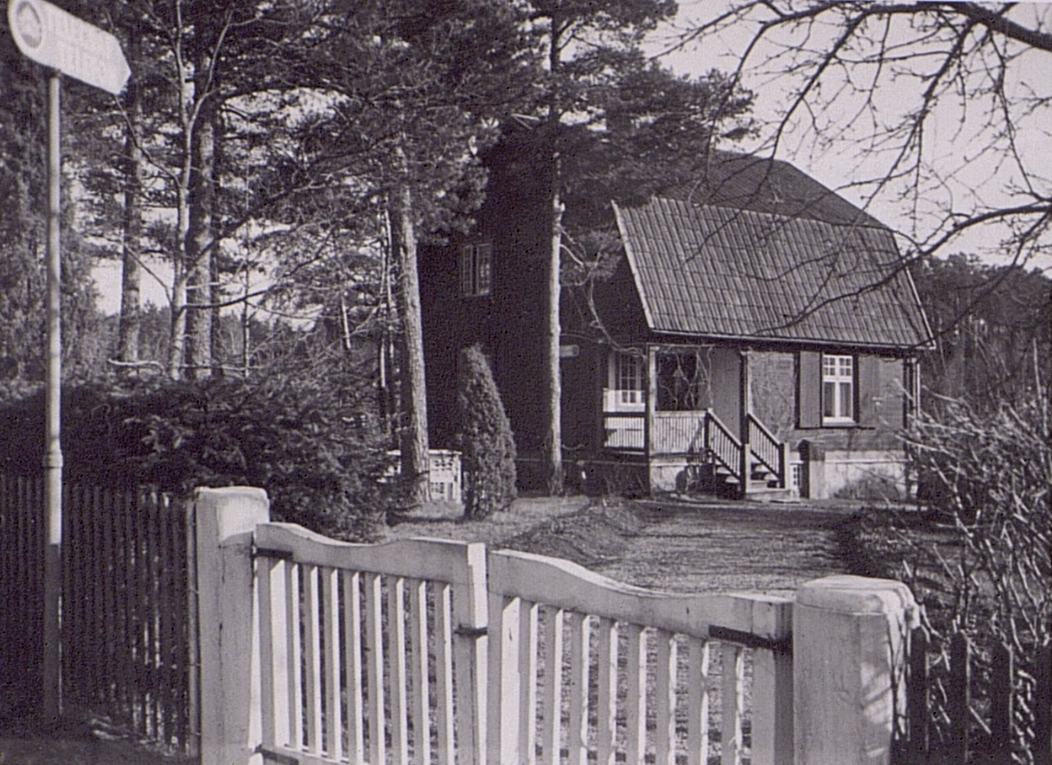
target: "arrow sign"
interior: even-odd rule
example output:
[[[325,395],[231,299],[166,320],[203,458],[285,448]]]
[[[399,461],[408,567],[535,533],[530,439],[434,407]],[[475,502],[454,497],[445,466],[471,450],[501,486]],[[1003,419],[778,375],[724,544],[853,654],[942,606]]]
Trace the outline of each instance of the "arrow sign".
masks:
[[[82,20],[44,0],[9,0],[7,5],[9,26],[17,46],[24,55],[36,62],[115,95],[121,92],[130,74],[130,70],[116,37]]]

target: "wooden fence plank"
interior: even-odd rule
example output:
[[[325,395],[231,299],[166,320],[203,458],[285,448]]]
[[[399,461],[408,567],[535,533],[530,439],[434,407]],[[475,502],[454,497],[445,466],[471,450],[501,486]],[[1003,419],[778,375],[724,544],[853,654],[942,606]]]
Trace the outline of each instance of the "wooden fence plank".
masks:
[[[407,658],[405,624],[406,615],[405,600],[405,579],[401,577],[392,577],[388,581],[387,626],[388,642],[390,693],[390,717],[391,753],[393,765],[409,765],[408,738]]]
[[[275,596],[275,589],[272,585],[276,569],[280,568],[281,562],[272,558],[260,557],[255,560],[257,597],[259,618],[260,684],[261,738],[263,747],[273,751],[279,742],[276,731],[275,701],[279,692],[283,698],[287,693],[287,686],[282,682],[284,675],[283,667],[277,666],[279,657],[275,651],[275,627],[280,624],[274,612]],[[283,738],[279,743],[285,745]]]
[[[744,710],[744,652],[741,646],[722,641],[720,648],[722,669],[721,696],[721,765],[741,765],[743,744],[742,733],[742,714]]]
[[[950,667],[951,671],[948,703],[951,726],[951,756],[961,763],[967,763],[970,745],[969,736],[971,724],[971,672],[970,645],[965,633],[957,632],[951,637],[950,656]]]
[[[176,562],[171,523],[172,510],[170,496],[158,493],[157,498],[160,517],[157,525],[159,532],[159,558],[158,562],[159,582],[158,603],[160,607],[161,634],[160,649],[160,670],[161,692],[159,696],[164,744],[171,744],[175,735],[177,721],[176,708],[176,677],[173,671],[173,662],[176,651],[177,633],[177,621],[180,615],[172,599],[176,585],[174,579]]]
[[[370,763],[386,763],[386,758],[383,656],[384,652],[383,643],[382,578],[376,573],[367,573],[365,577],[365,607],[366,617],[365,648],[367,656],[368,731],[370,758]]]
[[[915,765],[922,765],[927,759],[929,748],[929,660],[928,655],[929,637],[926,629],[922,626],[913,629],[910,638],[910,655],[907,680],[907,716],[909,729],[908,736],[908,760]]]
[[[665,630],[658,630],[656,635],[655,690],[656,724],[655,737],[655,765],[675,765],[676,751],[676,702],[677,642],[674,634]]]
[[[545,651],[542,742],[541,742],[544,765],[560,765],[561,739],[562,679],[564,653],[564,643],[563,630],[564,612],[560,609],[548,607],[545,611],[543,644]]]
[[[687,765],[708,765],[709,732],[709,642],[703,638],[691,637],[689,641],[690,662],[689,666],[687,728]]]
[[[520,723],[521,682],[519,657],[521,601],[517,598],[505,598],[497,592],[489,595],[488,623],[490,628],[488,634],[488,702],[486,711],[488,736],[487,762],[493,765],[500,765],[518,759],[521,750],[522,732],[519,727]]]
[[[570,613],[569,668],[569,677],[568,686],[569,694],[568,759],[569,765],[587,765],[588,755],[588,713],[590,622],[586,614],[578,612]]]
[[[647,703],[646,697],[647,677],[647,652],[644,626],[629,623],[626,627],[626,701],[625,708],[626,730],[626,762],[631,763],[641,763],[645,761],[646,747],[646,725]]]
[[[1034,755],[1035,765],[1052,765],[1052,643],[1036,647],[1034,707]]]
[[[322,591],[322,627],[325,675],[324,682],[323,716],[325,729],[325,750],[328,757],[338,761],[342,756],[343,726],[341,696],[341,668],[339,602],[339,570],[326,567],[320,571],[320,583]]]
[[[113,616],[116,610],[116,584],[114,574],[115,545],[114,540],[112,491],[108,488],[100,490],[98,505],[103,537],[103,556],[101,562],[101,576],[104,593],[104,639],[106,663],[105,672],[105,702],[112,706],[117,700],[117,690],[118,680],[116,670],[119,666],[118,649]]]
[[[617,688],[618,668],[618,632],[616,622],[608,617],[599,620],[598,631],[598,655],[597,664],[598,678],[597,701],[597,765],[615,765],[616,753]]]
[[[303,564],[301,570],[303,585],[303,660],[304,670],[306,721],[306,751],[315,754],[321,753],[323,747],[321,703],[322,682],[321,659],[321,645],[319,625],[319,603],[318,566]]]
[[[413,762],[417,765],[430,765],[431,759],[429,664],[427,605],[427,582],[420,579],[413,579],[408,581],[410,605],[410,646],[412,653],[412,665],[410,675],[412,685],[411,712],[413,735]]]
[[[285,614],[287,674],[289,684],[288,703],[288,722],[289,746],[295,749],[302,749],[304,742],[302,691],[300,601],[300,566],[289,563],[285,567],[285,593],[286,614]]]
[[[444,582],[435,585],[435,637],[436,691],[437,765],[455,765],[453,646],[452,597],[452,586]]]
[[[184,548],[186,572],[186,606],[187,620],[186,633],[187,643],[186,652],[187,670],[186,675],[187,693],[188,740],[184,752],[197,757],[200,750],[199,677],[200,662],[198,624],[198,597],[196,531],[196,514],[195,503],[185,500],[181,501],[184,530]]]
[[[1014,670],[1012,653],[1006,646],[998,645],[993,649],[990,682],[990,724],[993,752],[999,761],[1006,762],[1010,761],[1013,719]]]
[[[342,570],[341,573],[343,590],[345,650],[345,663],[347,698],[347,755],[351,763],[363,762],[365,754],[364,741],[364,717],[366,712],[363,702],[362,636],[361,627],[362,612],[361,595],[361,578],[359,572]]]
[[[518,663],[520,675],[519,738],[521,748],[520,761],[529,765],[535,765],[537,758],[537,723],[538,701],[537,685],[538,669],[538,627],[539,605],[518,599],[519,607],[519,650]]]
[[[751,724],[751,761],[753,765],[774,765],[793,760],[793,678],[791,657],[786,649],[753,648],[753,670]]]

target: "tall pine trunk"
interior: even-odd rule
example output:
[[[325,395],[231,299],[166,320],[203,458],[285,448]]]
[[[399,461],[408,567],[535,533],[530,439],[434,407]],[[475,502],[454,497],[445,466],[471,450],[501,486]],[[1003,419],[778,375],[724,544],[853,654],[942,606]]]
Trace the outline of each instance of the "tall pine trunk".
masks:
[[[412,482],[412,495],[415,501],[423,502],[429,499],[429,451],[424,352],[417,254],[417,245],[411,189],[406,185],[397,190],[395,202],[392,206],[392,225],[393,251],[398,262],[400,283],[397,293],[403,329],[401,382],[401,400],[405,416],[400,435],[401,475]]]
[[[210,99],[200,113],[192,141],[191,163],[192,167],[189,194],[189,223],[186,246],[188,270],[186,325],[186,362],[191,378],[202,379],[212,375],[213,280],[215,187],[214,182],[216,127],[216,111]],[[198,65],[200,71],[207,71],[207,60]]]
[[[133,74],[129,82],[125,100],[128,118],[125,137],[124,200],[121,301],[118,331],[118,360],[124,364],[133,365],[139,361],[139,342],[141,322],[140,288],[141,274],[140,260],[142,219],[141,204],[143,165],[142,148],[142,93],[135,75],[136,63],[141,60],[141,43],[139,31],[133,24],[129,31],[128,54],[132,61]]]
[[[547,260],[547,320],[545,330],[546,350],[545,383],[547,428],[543,445],[543,458],[547,471],[547,488],[549,495],[560,495],[563,490],[562,444],[561,433],[561,381],[559,347],[560,343],[560,261],[563,206],[558,186],[558,162],[556,162],[551,197],[551,228],[550,249]]]

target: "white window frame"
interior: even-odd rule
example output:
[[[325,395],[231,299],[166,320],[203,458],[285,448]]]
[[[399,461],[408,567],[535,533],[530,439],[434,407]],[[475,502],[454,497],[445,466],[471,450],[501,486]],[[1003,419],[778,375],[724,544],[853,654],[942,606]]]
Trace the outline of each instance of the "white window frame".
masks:
[[[853,355],[821,354],[821,411],[823,424],[854,424],[856,420],[857,361]]]
[[[645,370],[643,357],[639,352],[611,352],[608,370],[608,382],[607,411],[624,412],[645,412],[646,402]]]
[[[478,297],[490,295],[492,290],[492,243],[481,243],[479,244],[469,244],[461,246],[459,253],[459,268],[460,292],[462,297]]]

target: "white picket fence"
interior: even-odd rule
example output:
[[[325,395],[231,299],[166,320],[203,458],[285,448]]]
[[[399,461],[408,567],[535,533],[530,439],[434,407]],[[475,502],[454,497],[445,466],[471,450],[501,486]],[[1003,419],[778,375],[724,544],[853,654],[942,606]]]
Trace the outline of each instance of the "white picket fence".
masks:
[[[349,762],[391,765],[574,765],[654,762],[658,765],[767,764],[794,762],[794,671],[791,655],[792,600],[756,595],[685,595],[654,592],[620,584],[563,560],[451,541],[417,540],[363,546],[331,540],[294,525],[268,522],[258,495],[221,495],[222,489],[198,494],[202,605],[202,764],[253,762],[314,765]],[[200,535],[219,534],[217,555],[211,557]],[[208,526],[212,500],[224,518]]]

